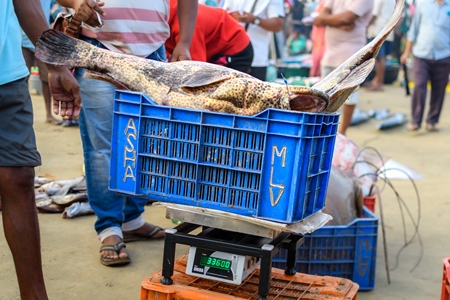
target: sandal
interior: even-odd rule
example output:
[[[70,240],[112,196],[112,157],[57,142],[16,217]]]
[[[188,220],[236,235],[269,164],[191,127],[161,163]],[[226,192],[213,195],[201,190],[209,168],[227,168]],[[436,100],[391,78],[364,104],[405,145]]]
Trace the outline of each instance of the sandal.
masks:
[[[439,130],[436,126],[435,124],[427,124],[426,129],[429,132],[435,132],[439,131]]]
[[[106,266],[123,265],[127,264],[131,262],[129,255],[125,258],[119,258],[121,257],[115,258],[109,258],[101,256],[101,263]],[[119,256],[121,248],[126,248],[125,242],[121,241],[114,245],[102,245],[100,249],[100,252],[107,251],[115,251]]]
[[[420,126],[421,125],[412,123],[408,125],[407,130],[410,131],[416,131],[420,129]]]
[[[128,234],[124,233],[123,236],[123,241],[127,243],[137,241],[156,240],[160,239],[164,239],[165,235],[165,234],[161,236],[157,237],[156,236],[159,232],[164,231],[164,229],[158,226],[153,226],[149,231],[144,234]]]

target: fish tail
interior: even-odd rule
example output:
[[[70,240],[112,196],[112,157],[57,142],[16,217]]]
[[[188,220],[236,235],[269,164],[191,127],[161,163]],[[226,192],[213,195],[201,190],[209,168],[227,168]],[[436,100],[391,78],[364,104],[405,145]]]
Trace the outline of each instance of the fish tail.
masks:
[[[42,61],[50,64],[71,67],[76,67],[89,68],[92,63],[93,62],[86,58],[88,52],[97,51],[98,48],[82,41],[71,37],[56,30],[51,29],[44,32],[40,37],[36,45],[35,56]]]
[[[383,28],[381,31],[381,33],[377,35],[377,36],[370,44],[375,45],[373,44],[377,44],[381,41],[384,41],[395,27],[399,21],[401,19],[404,7],[405,0],[396,0],[396,2],[392,16],[389,21]],[[380,49],[377,49],[377,54],[379,50]]]

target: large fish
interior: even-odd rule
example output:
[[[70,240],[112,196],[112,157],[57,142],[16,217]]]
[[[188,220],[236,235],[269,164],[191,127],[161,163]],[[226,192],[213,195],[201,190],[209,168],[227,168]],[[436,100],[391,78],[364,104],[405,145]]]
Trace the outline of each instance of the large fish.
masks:
[[[54,30],[49,30],[43,33],[38,41],[35,54],[37,58],[47,63],[56,65],[85,68],[89,70],[88,77],[106,80],[115,83],[118,87],[145,93],[151,97],[157,104],[245,115],[253,115],[269,108],[275,108],[307,112],[336,111],[353,91],[363,82],[373,68],[375,58],[382,44],[399,20],[404,4],[404,0],[397,0],[395,11],[390,21],[375,39],[359,51],[326,77],[312,87],[288,86],[261,81],[247,74],[224,67],[204,62],[190,61],[183,61],[168,63],[154,61],[101,49],[83,41],[74,39]]]
[[[42,34],[37,45],[35,55],[41,60],[47,63],[65,66],[85,68],[89,70],[88,77],[107,80],[114,83],[119,87],[145,93],[158,104],[188,108],[246,115],[253,115],[268,108],[274,108],[313,112],[323,111],[328,104],[328,96],[323,92],[312,88],[288,86],[261,81],[247,74],[224,67],[208,63],[193,61],[182,61],[170,63],[160,62],[101,49],[90,44],[70,37],[54,30],[48,30]]]
[[[329,104],[325,111],[328,112],[334,112],[343,104],[350,94],[358,88],[364,81],[373,69],[375,63],[375,59],[383,43],[401,18],[404,7],[405,0],[397,0],[393,14],[390,20],[376,37],[368,44],[353,55],[327,76],[311,87],[326,93],[329,97]]]

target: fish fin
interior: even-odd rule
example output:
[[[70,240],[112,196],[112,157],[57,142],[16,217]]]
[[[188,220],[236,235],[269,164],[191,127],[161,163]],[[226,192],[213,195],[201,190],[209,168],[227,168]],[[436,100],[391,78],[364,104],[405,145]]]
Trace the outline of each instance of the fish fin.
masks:
[[[245,96],[247,91],[248,83],[247,81],[234,78],[231,79],[226,81],[221,84],[210,96],[210,98],[220,100],[226,100],[230,102],[237,107],[244,107],[244,102]]]
[[[116,86],[117,88],[125,90],[129,90],[129,88],[125,86],[125,85],[109,76],[108,75],[93,71],[89,70],[87,70],[84,75],[83,77],[86,78],[95,79],[109,82]]]
[[[88,68],[89,59],[86,59],[86,55],[88,51],[96,51],[89,48],[100,49],[80,40],[68,36],[57,30],[50,29],[42,33],[36,45],[35,56],[40,60],[46,63],[63,66],[72,67],[79,67]]]
[[[327,93],[330,98],[330,102],[328,106],[325,110],[327,112],[332,112],[336,111],[359,86],[367,77],[373,69],[375,62],[375,58],[371,58],[355,68],[351,71],[349,75],[345,78],[329,91]]]
[[[205,86],[222,82],[226,80],[234,78],[227,74],[223,74],[215,70],[202,69],[195,72],[192,76],[190,75],[181,85],[182,88],[195,88]]]

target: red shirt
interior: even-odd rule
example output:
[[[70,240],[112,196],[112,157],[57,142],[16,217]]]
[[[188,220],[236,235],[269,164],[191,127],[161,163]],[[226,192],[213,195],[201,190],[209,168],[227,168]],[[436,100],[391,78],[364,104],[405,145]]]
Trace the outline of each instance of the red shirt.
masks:
[[[247,34],[244,27],[234,20],[224,9],[211,7],[206,5],[198,4],[198,11],[197,20],[190,49],[192,60],[210,62],[212,57],[219,54],[229,56],[237,54],[246,48],[250,44],[250,39]],[[166,40],[165,45],[169,58],[179,38],[180,29],[177,14],[177,0],[171,0],[170,5],[170,13],[169,24],[171,33],[169,39]]]

